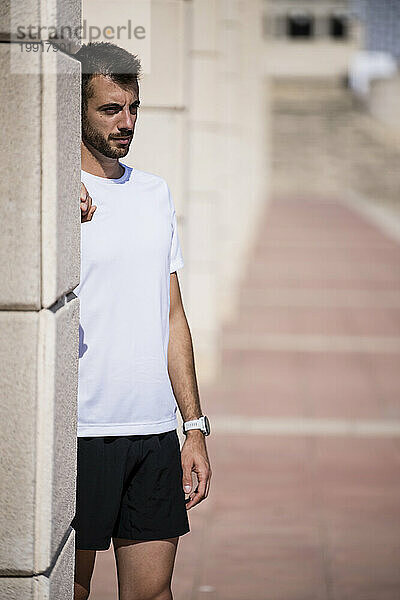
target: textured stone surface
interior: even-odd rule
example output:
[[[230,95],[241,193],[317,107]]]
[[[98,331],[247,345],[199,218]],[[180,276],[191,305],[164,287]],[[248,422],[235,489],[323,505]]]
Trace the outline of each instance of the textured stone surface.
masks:
[[[61,550],[54,565],[49,577],[42,575],[31,577],[8,577],[2,578],[0,588],[0,600],[73,600],[73,578],[71,575],[74,569],[75,551],[75,532],[72,528]]]
[[[75,298],[54,313],[48,310],[40,312],[40,327],[39,350],[41,359],[38,376],[39,393],[37,412],[37,453],[36,534],[35,573],[47,569],[72,520],[75,510],[76,442],[78,355],[79,317],[79,299]]]
[[[3,576],[9,572],[28,573],[32,571],[32,563],[34,551],[34,522],[36,443],[35,419],[37,387],[37,373],[36,366],[38,358],[37,341],[38,337],[38,314],[34,312],[17,312],[0,311],[0,348],[1,412],[0,425],[1,429],[0,444],[0,478],[2,482],[0,489],[0,572]]]
[[[27,577],[3,577],[0,583],[0,600],[10,600],[11,598],[14,600],[32,600],[37,598],[37,592],[42,592],[43,590],[35,578]]]
[[[22,32],[26,33],[25,40],[47,40],[54,35],[54,28],[56,28],[60,37],[64,30],[64,39],[68,42],[67,51],[76,52],[81,44],[75,30],[81,25],[81,4],[73,0],[2,0],[0,7],[0,39],[5,40],[11,39],[18,40],[22,39]],[[31,37],[28,38],[28,26],[32,26]],[[42,27],[39,34],[39,27]],[[25,29],[17,29],[22,27]]]
[[[0,220],[1,224],[0,253],[6,259],[1,262],[0,275],[3,283],[0,290],[0,307],[37,310],[42,306],[49,307],[60,295],[75,288],[79,282],[80,260],[80,229],[79,206],[80,162],[80,64],[59,51],[46,56],[42,82],[38,74],[16,74],[10,72],[8,44],[0,44],[0,61],[5,83],[2,87],[3,109],[1,118],[3,135],[12,142],[12,153],[9,146],[3,146],[3,165],[9,176],[1,180]],[[30,59],[36,64],[40,57],[30,54]],[[18,128],[25,120],[29,120],[29,127]]]
[[[53,527],[51,547],[51,556],[53,556],[68,525],[72,521],[75,511],[76,463],[77,441],[76,435],[77,419],[78,368],[79,354],[79,299],[76,298],[66,304],[64,308],[56,312],[56,333],[57,339],[55,351],[56,376],[55,381],[54,429],[53,492]]]
[[[48,595],[42,600],[73,600],[73,588],[74,587],[73,578],[75,559],[75,531],[71,528],[68,538],[64,544],[55,564],[48,580]]]
[[[72,295],[65,306],[65,295],[79,283],[80,257],[79,183],[80,179],[80,64],[44,43],[45,52],[27,52],[31,47],[2,43],[0,47],[0,66],[3,78],[1,128],[7,144],[3,144],[2,165],[4,173],[0,186],[0,252],[2,259],[0,267],[1,288],[0,293],[0,350],[1,412],[0,475],[2,482],[0,494],[0,598],[6,600],[68,600],[73,598],[74,531],[69,527],[75,511],[76,445],[76,409],[78,362],[79,300]],[[52,27],[68,26],[74,29],[80,25],[81,5],[74,0],[36,1],[5,0],[0,7],[0,41],[16,40],[18,26],[42,26],[38,39],[46,40]],[[65,45],[65,52],[75,52],[80,44],[74,32]]]
[[[42,305],[47,308],[64,293],[72,290],[79,284],[80,268],[80,221],[79,212],[80,168],[80,63],[61,52],[56,52],[48,59],[48,63],[43,75],[42,109],[43,115],[42,172],[43,176],[42,183]]]
[[[78,361],[79,300],[75,298],[55,312],[44,310],[37,312],[1,312],[1,378],[4,394],[2,399],[1,478],[6,484],[1,487],[1,523],[0,574],[33,574],[47,570],[73,518],[75,507],[76,440],[76,408]]]
[[[18,74],[10,73],[10,53],[8,44],[0,44],[0,68],[2,75],[2,83],[0,92],[2,109],[0,119],[3,138],[9,142],[1,146],[1,160],[3,171],[8,175],[0,179],[0,254],[2,258],[0,265],[0,307],[10,307],[39,310],[40,304],[40,190],[41,183],[40,160],[40,100],[41,94],[40,81],[38,75]],[[41,56],[37,55],[31,59],[37,64]]]

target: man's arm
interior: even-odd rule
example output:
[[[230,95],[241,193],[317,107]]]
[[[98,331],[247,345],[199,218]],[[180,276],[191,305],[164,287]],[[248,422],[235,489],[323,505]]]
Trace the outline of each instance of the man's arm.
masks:
[[[181,297],[177,273],[175,272],[170,275],[170,303],[169,326],[168,363],[168,370],[175,397],[184,421],[198,419],[202,414],[195,370],[192,340]],[[186,435],[186,439],[181,452],[183,475],[183,486],[186,493],[190,495],[190,500],[186,507],[188,509],[197,504],[208,495],[210,479],[212,474],[204,435],[200,430],[189,430]],[[196,490],[192,491],[192,470],[197,474],[198,483]]]

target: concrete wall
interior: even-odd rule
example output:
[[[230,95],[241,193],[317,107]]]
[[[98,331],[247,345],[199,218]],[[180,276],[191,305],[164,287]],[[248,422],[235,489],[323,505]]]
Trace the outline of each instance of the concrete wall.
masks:
[[[80,2],[15,1],[11,4],[3,1],[0,16],[1,128],[3,139],[1,150],[2,177],[0,184],[0,279],[0,385],[1,389],[0,494],[0,599],[40,599],[65,600],[73,597],[74,531],[70,526],[75,510],[76,432],[76,409],[78,361],[79,301],[71,291],[79,282],[80,258],[80,224],[79,193],[80,171],[80,64],[63,52],[27,52],[27,46],[16,43],[16,26],[22,23],[41,24],[45,16],[58,26],[64,23],[79,25],[80,20]]]

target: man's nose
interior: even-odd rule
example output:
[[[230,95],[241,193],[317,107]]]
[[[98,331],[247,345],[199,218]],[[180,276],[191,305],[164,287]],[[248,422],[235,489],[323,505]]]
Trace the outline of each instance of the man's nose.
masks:
[[[135,115],[132,115],[129,109],[128,109],[121,112],[121,118],[118,124],[119,129],[133,130],[133,128],[135,120]]]

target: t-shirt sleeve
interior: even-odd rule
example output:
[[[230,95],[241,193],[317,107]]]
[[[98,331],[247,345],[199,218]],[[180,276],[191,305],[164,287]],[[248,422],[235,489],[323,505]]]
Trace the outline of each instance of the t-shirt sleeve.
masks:
[[[177,221],[174,203],[173,202],[170,191],[167,185],[168,191],[169,201],[171,212],[172,239],[171,242],[170,267],[170,273],[172,273],[184,266],[184,262],[178,234]]]

